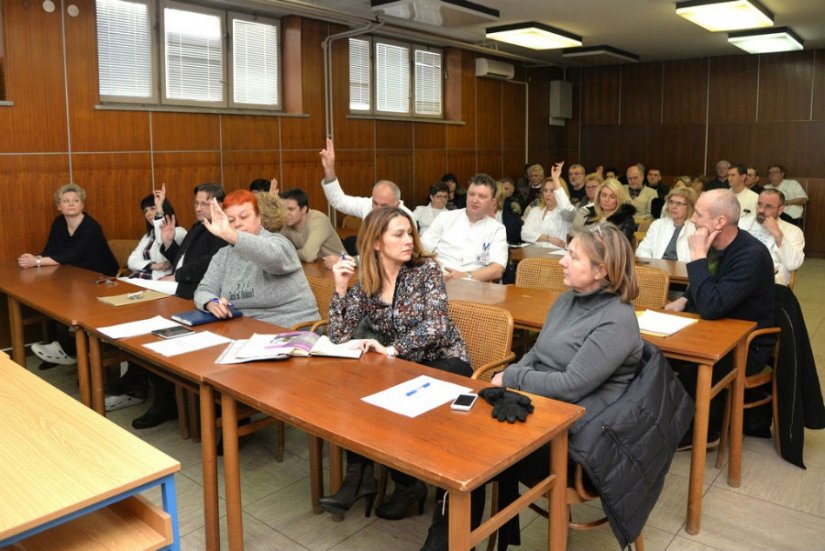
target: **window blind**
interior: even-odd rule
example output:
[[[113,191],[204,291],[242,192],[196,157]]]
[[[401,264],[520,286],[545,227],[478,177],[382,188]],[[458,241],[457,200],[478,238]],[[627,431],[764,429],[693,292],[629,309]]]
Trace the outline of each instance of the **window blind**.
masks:
[[[147,1],[105,0],[96,0],[99,77],[99,92],[102,97],[129,98],[150,98],[154,97],[152,58],[152,35],[150,10]]]
[[[233,64],[233,99],[234,103],[273,106],[279,105],[278,88],[278,29],[276,25],[234,18],[232,22]]]
[[[435,116],[440,116],[442,111],[442,86],[441,53],[423,50],[415,50],[414,54],[415,58],[414,76],[415,88],[415,114]]]
[[[185,100],[205,102],[223,102],[223,61],[222,18],[217,15],[188,11],[166,7],[164,12],[165,68],[165,94],[167,99]]]
[[[350,110],[357,111],[369,111],[371,108],[371,101],[370,54],[370,41],[361,39],[349,38],[349,68]]]
[[[394,113],[409,114],[409,104],[410,91],[409,83],[410,75],[409,48],[381,42],[376,42],[376,107],[378,111]]]

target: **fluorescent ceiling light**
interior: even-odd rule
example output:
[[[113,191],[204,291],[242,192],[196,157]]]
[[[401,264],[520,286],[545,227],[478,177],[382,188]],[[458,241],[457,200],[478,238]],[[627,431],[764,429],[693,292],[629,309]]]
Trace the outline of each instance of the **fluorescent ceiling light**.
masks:
[[[498,10],[466,0],[371,0],[371,8],[383,10],[386,15],[430,25],[450,27],[459,27],[496,21],[500,15]]]
[[[606,45],[593,46],[574,48],[567,48],[562,51],[562,57],[567,58],[575,58],[598,57],[613,58],[624,61],[635,62],[639,62],[639,56],[633,53],[610,46]]]
[[[694,23],[712,32],[769,27],[773,25],[774,17],[772,13],[756,0],[689,0],[676,3],[676,13]]]
[[[582,42],[582,37],[551,26],[536,22],[520,23],[486,28],[486,38],[536,50],[546,50],[570,47],[581,46]]]
[[[774,28],[754,31],[746,31],[731,33],[728,36],[728,41],[734,45],[752,54],[802,50],[804,42],[801,38],[788,27],[778,27]]]

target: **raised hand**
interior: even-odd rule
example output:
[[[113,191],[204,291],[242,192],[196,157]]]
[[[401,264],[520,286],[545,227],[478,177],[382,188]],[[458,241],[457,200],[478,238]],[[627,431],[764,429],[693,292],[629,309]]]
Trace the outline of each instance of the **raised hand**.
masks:
[[[319,152],[321,159],[322,166],[324,170],[324,180],[330,182],[336,179],[335,170],[335,154],[334,145],[332,139],[328,138],[326,140],[326,147]]]

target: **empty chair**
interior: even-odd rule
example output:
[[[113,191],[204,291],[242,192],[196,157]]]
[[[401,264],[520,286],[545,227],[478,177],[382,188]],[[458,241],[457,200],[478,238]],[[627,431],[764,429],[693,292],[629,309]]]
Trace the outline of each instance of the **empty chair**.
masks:
[[[495,372],[499,371],[515,360],[515,354],[511,351],[513,328],[513,318],[509,311],[499,307],[463,301],[449,301],[449,316],[458,328],[469,352],[474,373],[484,373],[483,380],[489,380]]]
[[[555,291],[562,292],[567,289],[563,282],[563,272],[558,258],[527,258],[518,263],[516,274],[516,286],[529,288]]]
[[[669,275],[664,271],[660,269],[636,264],[635,269],[639,287],[639,295],[632,302],[637,309],[649,308],[658,309],[663,307],[667,300],[667,295],[669,287]]]

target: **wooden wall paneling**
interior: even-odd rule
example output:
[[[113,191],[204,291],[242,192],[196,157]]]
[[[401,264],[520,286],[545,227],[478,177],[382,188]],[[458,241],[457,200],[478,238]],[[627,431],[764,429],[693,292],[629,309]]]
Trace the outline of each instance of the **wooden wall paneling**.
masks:
[[[530,119],[528,127],[527,147],[528,149],[527,156],[530,161],[543,159],[550,142],[547,129],[549,117],[549,82],[554,79],[555,74],[551,68],[531,68],[526,71],[528,84],[528,108]]]
[[[148,153],[94,153],[94,154],[73,154],[73,170],[75,182],[83,186],[87,192],[86,209],[102,226],[107,239],[123,238],[134,239],[145,233],[145,225],[140,206],[141,199],[152,192],[150,157]],[[191,210],[191,196],[185,201],[177,202],[168,189],[167,196],[177,210]]]
[[[220,147],[220,116],[215,114],[201,113],[156,112],[152,114],[151,127],[154,151],[218,151]]]
[[[95,2],[91,0],[82,0],[74,3],[80,8],[78,17],[65,17],[66,37],[67,74],[69,101],[71,107],[69,111],[73,151],[149,151],[149,113],[140,111],[117,111],[95,110],[95,106],[99,103],[99,87],[95,13]]]
[[[411,149],[404,149],[402,150],[376,150],[376,156],[375,167],[378,175],[378,179],[384,179],[392,181],[400,187],[402,200],[415,204],[414,170],[413,166],[414,162],[414,156]],[[372,193],[366,193],[367,197]]]
[[[806,189],[809,199],[806,205],[805,216],[805,226],[804,230],[806,242],[805,250],[806,256],[825,257],[825,178],[820,177],[818,178],[799,178],[800,181]]]
[[[486,79],[477,79],[476,115],[477,132],[476,147],[482,150],[495,149],[501,149],[503,144],[502,125],[502,81]]]
[[[815,62],[814,63],[813,118],[814,121],[821,121],[825,120],[825,50],[822,49],[814,51]]]
[[[501,142],[503,150],[519,150],[523,152],[525,148],[525,133],[527,126],[526,119],[526,88],[525,84],[502,82],[501,117],[502,121],[501,136]]]
[[[825,157],[820,154],[812,154],[812,152],[821,151],[822,145],[825,141],[825,122],[808,123],[790,122],[756,124],[751,131],[756,137],[754,141],[754,151],[753,155],[764,178],[769,164],[776,163],[786,166],[788,178],[817,176],[825,174]]]
[[[501,150],[479,150],[477,153],[477,164],[476,173],[485,173],[497,180],[502,175],[503,169],[503,156]]]
[[[582,123],[588,125],[619,125],[621,69],[619,66],[584,68],[582,74]]]
[[[460,50],[455,48],[446,48],[443,50],[444,62],[444,68],[446,76],[444,83],[444,119],[452,121],[461,121],[463,116],[462,109],[463,67],[462,56],[468,55]]]
[[[621,65],[621,108],[620,112],[621,124],[657,124],[661,122],[662,114],[662,99],[663,65],[662,62]]]
[[[811,117],[812,88],[814,75],[814,51],[800,51],[763,55],[759,57],[758,121],[762,122],[777,121],[809,121]]]
[[[748,123],[715,124],[711,122],[708,129],[707,162],[706,172],[709,177],[716,177],[715,166],[718,161],[723,159],[733,163],[742,163],[747,165],[756,163],[757,168],[763,166],[761,156],[757,151],[757,143],[767,138],[773,143],[770,134],[774,134],[773,130],[769,131],[767,136],[754,133],[757,125]],[[759,168],[761,174],[766,178],[766,169]]]
[[[0,260],[12,260],[26,252],[38,254],[44,247],[52,221],[58,213],[53,198],[54,192],[62,185],[68,181],[68,157],[64,155],[0,155],[0,191],[4,200],[0,203]]]
[[[414,123],[407,121],[377,120],[375,122],[376,136],[375,149],[413,149],[413,127]],[[377,175],[380,179],[382,176],[380,170]]]
[[[446,166],[447,158],[445,149],[422,149],[416,148],[414,155],[415,177],[414,176],[413,189],[414,193],[410,194],[404,194],[406,204],[410,207],[417,205],[426,205],[429,201],[429,189],[431,185],[439,181],[446,172]]]
[[[294,16],[286,16],[281,18],[282,54],[281,60],[282,64],[282,109],[288,113],[303,113],[303,81],[301,77],[302,67],[302,47],[301,18]]]
[[[16,2],[3,2],[6,43],[5,77],[6,85],[6,99],[15,102],[13,106],[0,108],[0,152],[51,152],[67,150],[66,114],[63,81],[61,14],[60,9],[50,14],[43,11],[38,3]]]
[[[357,119],[348,118],[349,112],[349,106],[348,39],[341,39],[332,44],[332,80],[334,141],[341,147],[356,149],[365,149],[375,147],[375,120]],[[323,141],[319,141],[319,148],[323,145]]]
[[[477,172],[477,156],[475,150],[460,150],[448,148],[447,155],[447,171],[456,175],[459,184],[466,189],[468,178]]]
[[[193,196],[192,191],[195,186],[209,182],[221,184],[220,153],[215,151],[206,151],[202,152],[158,152],[154,153],[155,177],[156,186],[165,182],[167,187],[167,196],[176,208],[179,224],[187,228],[195,222],[194,210],[192,206]],[[189,204],[189,208],[182,208],[177,206]]]
[[[670,179],[665,182],[671,184],[672,178],[678,175],[693,175],[704,172],[704,156],[705,128],[703,124],[666,124],[662,125],[648,125],[647,130],[647,146],[644,161],[648,168],[653,167],[659,168],[663,175],[669,175]]]
[[[255,179],[262,178],[269,180],[274,177],[278,179],[282,191],[288,185],[285,180],[281,186],[281,171],[280,156],[278,151],[223,151],[223,164],[224,186],[227,191],[239,189],[248,189],[249,183]]]
[[[462,52],[461,61],[461,120],[465,123],[461,125],[448,125],[447,130],[447,144],[448,150],[459,149],[474,149],[476,145],[476,84],[479,79],[475,75],[475,56],[467,52]]]
[[[323,174],[317,151],[303,150],[305,151],[284,151],[280,171],[283,175],[283,180],[279,182],[281,189],[301,188],[308,194],[310,208],[327,213],[327,203],[320,184]],[[344,160],[340,159],[342,154],[339,154],[339,161],[337,165],[342,186],[347,193],[357,195],[353,190],[351,163],[349,154],[343,154]]]
[[[746,123],[755,122],[758,79],[758,57],[738,55],[714,58],[709,59],[709,124],[724,123]],[[709,161],[711,169],[714,162]]]
[[[644,162],[647,150],[647,126],[643,125],[603,126],[589,125],[582,128],[582,155],[581,162],[586,167],[591,168],[601,165],[605,167],[616,167],[622,175],[629,165],[638,162]]]
[[[664,61],[663,72],[663,124],[705,124],[707,111],[708,60],[703,58],[690,60]]]
[[[302,59],[301,72],[303,83],[303,110],[311,116],[307,118],[285,118],[281,120],[282,144],[283,149],[315,149],[320,150],[324,146],[325,128],[323,53],[320,45],[327,34],[328,25],[323,22],[307,19],[301,19]]]
[[[502,173],[497,177],[503,177],[507,176],[514,179],[517,182],[520,177],[524,174],[524,168],[525,164],[523,151],[511,151],[505,150],[502,155]]]
[[[280,146],[280,117],[275,117],[244,115],[232,115],[220,115],[221,144],[224,151],[243,150],[266,150],[271,151],[273,156],[277,157]]]
[[[415,149],[440,149],[443,153],[446,148],[447,132],[447,126],[443,124],[420,122],[413,123],[413,138]]]

